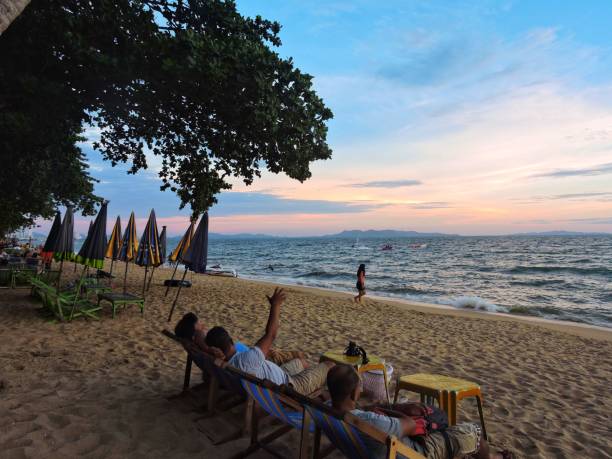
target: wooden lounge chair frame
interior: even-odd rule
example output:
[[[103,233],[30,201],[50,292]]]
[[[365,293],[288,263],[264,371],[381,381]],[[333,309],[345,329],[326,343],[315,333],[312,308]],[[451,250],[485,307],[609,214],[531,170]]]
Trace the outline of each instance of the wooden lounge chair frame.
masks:
[[[214,416],[219,411],[225,411],[236,407],[246,402],[244,415],[245,421],[238,429],[223,437],[216,440],[214,444],[219,445],[238,438],[249,433],[253,408],[253,403],[247,396],[238,376],[227,371],[224,367],[225,362],[205,353],[192,342],[188,342],[178,337],[173,333],[167,330],[161,330],[163,334],[183,347],[187,355],[183,384],[183,393],[189,391],[192,366],[194,361],[206,376],[206,380],[204,384],[208,384],[208,391],[205,415],[198,418],[193,421]],[[224,389],[226,393],[222,402],[220,399],[220,389]]]
[[[245,390],[249,396],[249,402],[254,405],[250,418],[250,444],[245,450],[235,455],[232,459],[244,458],[260,449],[264,450],[280,459],[285,458],[267,445],[294,429],[300,430],[301,434],[299,457],[303,459],[309,458],[310,443],[309,438],[309,432],[314,432],[314,428],[309,415],[300,403],[286,395],[279,386],[268,380],[263,380],[233,367],[226,362],[220,364],[229,372],[239,377]],[[259,420],[266,415],[270,415],[284,424],[263,437],[259,438]]]
[[[322,430],[334,446],[350,459],[372,459],[373,457],[364,445],[363,435],[386,446],[386,459],[395,459],[399,454],[409,459],[426,459],[425,457],[403,443],[394,436],[390,436],[350,413],[340,413],[332,407],[311,398],[303,396],[292,389],[283,387],[283,390],[292,398],[302,404],[310,415],[315,424],[314,452],[313,458],[317,459],[322,457],[320,451]]]

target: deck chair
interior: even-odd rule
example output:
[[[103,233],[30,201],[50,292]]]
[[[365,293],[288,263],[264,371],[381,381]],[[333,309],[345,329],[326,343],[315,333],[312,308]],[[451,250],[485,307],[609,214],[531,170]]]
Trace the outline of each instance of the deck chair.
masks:
[[[31,279],[36,278],[38,274],[37,267],[35,266],[29,266],[27,265],[21,268],[13,270],[13,288],[30,288],[31,282],[30,284]]]
[[[13,271],[12,269],[7,267],[2,267],[4,268],[0,268],[0,288],[4,288],[8,289],[13,287]]]
[[[310,421],[310,416],[299,402],[285,394],[279,386],[267,380],[262,380],[239,370],[224,362],[224,366],[227,371],[239,377],[245,391],[258,408],[251,413],[250,443],[247,449],[237,454],[234,458],[244,458],[262,448],[277,457],[283,457],[267,445],[273,441],[294,429],[300,430],[301,436],[299,458],[304,459],[309,458],[309,433],[314,431],[314,424]],[[278,420],[283,424],[263,438],[259,438],[259,430],[260,410]]]
[[[310,415],[315,424],[314,452],[313,457],[316,459],[320,458],[321,432],[325,433],[330,442],[349,459],[375,459],[374,454],[368,449],[364,440],[366,437],[387,447],[386,459],[392,459],[401,456],[410,459],[426,459],[422,455],[400,441],[395,437],[382,432],[366,422],[349,413],[343,414],[339,413],[331,407],[316,400],[294,393],[293,397],[301,403]]]
[[[247,395],[238,376],[227,371],[224,367],[224,362],[213,357],[202,351],[192,342],[186,342],[168,330],[162,330],[162,334],[182,345],[187,354],[183,386],[183,393],[190,389],[190,378],[193,362],[201,369],[207,380],[208,388],[208,394],[205,415],[195,420],[212,417],[219,411],[226,411],[246,402],[244,415],[245,421],[243,425],[227,435],[214,441],[214,444],[218,445],[239,438],[250,431],[253,404],[248,402]],[[226,391],[222,400],[220,389]]]
[[[215,411],[219,406],[220,389],[224,389],[228,393],[222,408],[224,410],[233,408],[246,400],[247,395],[242,386],[240,379],[224,370],[221,362],[217,362],[214,356],[208,354],[200,349],[192,342],[186,342],[168,330],[161,330],[164,335],[181,345],[187,354],[187,360],[185,363],[185,376],[183,380],[183,391],[188,391],[191,378],[191,369],[194,362],[207,379],[209,385],[208,389],[206,409],[209,416],[215,413]],[[238,397],[237,403],[226,403],[233,401],[230,399]]]

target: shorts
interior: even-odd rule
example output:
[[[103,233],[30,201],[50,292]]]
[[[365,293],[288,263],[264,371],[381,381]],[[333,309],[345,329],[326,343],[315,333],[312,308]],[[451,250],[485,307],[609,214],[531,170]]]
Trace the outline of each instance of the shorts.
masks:
[[[481,428],[479,425],[470,423],[464,423],[449,427],[446,431],[450,440],[451,454],[448,454],[446,443],[443,435],[438,432],[428,435],[425,439],[425,445],[426,457],[429,459],[446,459],[449,457],[464,457],[475,453],[480,449],[481,433]]]
[[[287,351],[271,348],[268,353],[267,359],[276,364],[280,366],[294,359],[299,359],[301,353],[298,351]]]
[[[325,386],[328,372],[330,367],[324,363],[320,363],[311,367],[304,369],[300,359],[295,359],[281,366],[285,372],[289,375],[289,384],[299,393],[303,395],[309,395]]]

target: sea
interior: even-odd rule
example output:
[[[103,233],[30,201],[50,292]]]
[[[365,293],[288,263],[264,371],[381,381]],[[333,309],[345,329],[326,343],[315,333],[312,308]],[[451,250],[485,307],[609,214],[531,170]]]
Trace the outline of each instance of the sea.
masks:
[[[538,236],[442,237],[370,238],[359,240],[335,237],[275,238],[210,238],[207,265],[236,270],[239,277],[295,285],[315,287],[356,293],[356,271],[360,263],[366,264],[366,284],[368,295],[429,303],[486,312],[499,312],[575,322],[612,328],[612,235],[591,236]],[[168,238],[168,254],[176,246],[179,237]],[[385,245],[391,246],[391,250],[383,250]],[[76,251],[80,242],[75,241]]]
[[[317,287],[356,293],[356,272],[359,264],[366,264],[366,288],[370,295],[452,306],[457,308],[520,314],[608,327],[612,327],[612,236],[510,236],[506,237],[451,237],[382,239],[302,238],[226,239],[210,240],[208,265],[237,270],[239,277],[296,285]],[[391,250],[382,250],[385,245],[392,246]]]

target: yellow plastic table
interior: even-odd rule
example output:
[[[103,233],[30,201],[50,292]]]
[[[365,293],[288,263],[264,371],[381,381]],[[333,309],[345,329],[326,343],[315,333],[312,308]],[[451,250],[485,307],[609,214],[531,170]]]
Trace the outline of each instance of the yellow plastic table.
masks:
[[[331,361],[340,364],[347,364],[352,366],[356,369],[358,373],[361,373],[373,370],[382,370],[387,398],[387,402],[390,406],[391,401],[389,391],[389,384],[384,361],[378,356],[371,354],[367,355],[369,362],[363,365],[361,356],[353,356],[355,357],[346,356],[342,350],[335,350],[331,351],[328,351],[322,354],[319,361]]]
[[[394,401],[396,404],[400,390],[405,390],[420,394],[422,403],[426,397],[431,397],[437,400],[439,406],[448,413],[449,421],[451,425],[456,425],[457,421],[457,402],[468,397],[475,397],[477,402],[481,425],[483,433],[483,437],[487,439],[483,410],[482,393],[479,385],[473,382],[457,378],[442,375],[422,374],[416,374],[398,377],[395,394]]]

